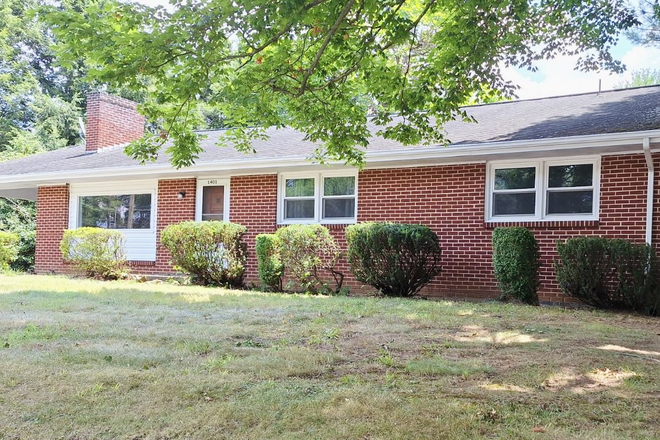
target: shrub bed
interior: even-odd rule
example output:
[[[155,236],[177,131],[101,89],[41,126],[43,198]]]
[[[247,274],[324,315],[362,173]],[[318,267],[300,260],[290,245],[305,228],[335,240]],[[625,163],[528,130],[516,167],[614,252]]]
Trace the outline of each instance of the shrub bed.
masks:
[[[538,270],[540,266],[540,254],[538,244],[532,232],[524,227],[499,227],[494,230],[492,238],[493,252],[493,264],[495,276],[498,282],[503,297],[511,297],[532,305],[539,305],[538,292],[539,285]]]
[[[563,291],[568,295],[594,307],[609,309],[629,309],[652,315],[658,315],[660,311],[660,266],[655,250],[646,244],[635,244],[625,240],[596,237],[579,237],[568,239],[565,243],[557,242],[559,258],[554,264],[558,283]]]
[[[161,235],[161,242],[170,252],[175,269],[189,273],[192,277],[193,282],[202,285],[213,285],[237,287],[242,286],[247,262],[247,246],[242,240],[247,228],[239,224],[227,222],[204,222],[186,221],[165,227]]]
[[[64,260],[69,262],[79,269],[85,272],[87,276],[109,280],[123,278],[128,275],[129,270],[124,248],[124,239],[122,234],[118,231],[92,227],[84,227],[78,229],[65,231],[60,247]]]
[[[348,244],[348,259],[352,272],[358,280],[375,288],[383,295],[389,296],[410,297],[418,293],[420,289],[441,272],[441,250],[437,234],[427,227],[420,225],[379,222],[368,222],[349,226],[345,231]]]

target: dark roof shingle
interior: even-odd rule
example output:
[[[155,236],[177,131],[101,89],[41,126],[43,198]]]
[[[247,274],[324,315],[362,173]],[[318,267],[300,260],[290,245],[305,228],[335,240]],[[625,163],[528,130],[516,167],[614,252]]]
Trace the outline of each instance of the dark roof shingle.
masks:
[[[660,86],[647,87],[528,100],[513,101],[464,107],[468,114],[476,119],[477,123],[452,121],[444,125],[447,137],[455,145],[461,145],[538,139],[660,129]],[[0,176],[139,166],[139,164],[126,156],[121,148],[111,148],[99,153],[86,153],[83,146],[67,148],[20,159],[0,163]],[[201,132],[206,138],[201,142],[204,149],[197,162],[249,161],[254,159],[297,158],[311,156],[316,146],[312,143],[304,140],[304,134],[291,129],[273,129],[268,131],[270,139],[257,141],[252,145],[258,153],[245,155],[230,147],[216,147],[221,131],[211,131]],[[415,147],[406,147],[397,142],[373,136],[367,152],[392,151]],[[167,165],[168,157],[163,153],[155,163]],[[378,127],[372,127],[374,134]]]

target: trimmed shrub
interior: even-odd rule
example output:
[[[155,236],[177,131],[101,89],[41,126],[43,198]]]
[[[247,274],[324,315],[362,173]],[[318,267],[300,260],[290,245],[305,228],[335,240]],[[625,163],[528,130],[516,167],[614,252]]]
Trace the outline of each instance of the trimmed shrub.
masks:
[[[291,225],[277,230],[276,235],[280,242],[280,250],[281,262],[285,269],[286,274],[291,277],[292,281],[286,288],[302,289],[309,292],[316,293],[335,294],[340,292],[343,283],[344,275],[335,268],[342,254],[339,247],[327,228],[321,225]]]
[[[162,230],[161,242],[170,252],[175,269],[189,273],[192,277],[193,282],[202,285],[212,285],[238,287],[242,286],[247,262],[247,246],[242,240],[247,228],[239,224],[227,222],[205,222],[187,221],[171,225]]]
[[[614,272],[618,282],[617,286],[618,294],[623,300],[626,308],[653,316],[660,314],[660,266],[656,252],[651,246],[644,244],[634,244],[626,240],[610,240],[610,250]]]
[[[623,301],[612,288],[614,281],[614,276],[612,266],[612,260],[608,240],[601,237],[578,237],[569,239],[565,243],[557,242],[557,249],[560,259],[555,261],[555,270],[558,284],[566,294],[586,304],[601,308],[623,308]]]
[[[0,272],[9,269],[10,264],[16,260],[18,256],[19,244],[19,235],[10,232],[0,231]]]
[[[123,278],[128,274],[129,270],[124,248],[124,236],[118,231],[92,227],[85,227],[77,229],[65,231],[60,247],[64,259],[86,273],[87,276],[109,280]]]
[[[559,285],[566,294],[594,307],[609,309],[629,309],[651,315],[658,315],[660,311],[660,265],[655,249],[645,244],[635,244],[626,240],[595,237],[578,237],[569,239],[564,243],[558,242],[557,247],[560,259],[555,262],[555,269]]]
[[[374,287],[384,296],[412,297],[416,294],[441,271],[441,250],[437,234],[428,227],[421,225],[373,222],[350,225],[345,231],[348,244],[348,259],[352,272],[359,281]]]
[[[256,236],[255,248],[257,259],[259,277],[264,288],[274,291],[282,291],[282,278],[284,270],[284,266],[282,263],[280,252],[280,241],[277,235],[273,234],[260,234]]]
[[[495,276],[498,282],[503,297],[511,297],[531,305],[539,305],[538,292],[539,285],[538,270],[540,266],[540,256],[539,247],[533,233],[528,229],[521,227],[498,227],[493,232],[492,238],[493,252],[493,264]]]

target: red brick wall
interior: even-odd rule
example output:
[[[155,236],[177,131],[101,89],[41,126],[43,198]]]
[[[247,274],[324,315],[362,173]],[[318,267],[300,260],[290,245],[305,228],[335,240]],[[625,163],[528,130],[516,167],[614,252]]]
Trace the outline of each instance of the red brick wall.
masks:
[[[246,282],[258,284],[257,262],[254,247],[256,234],[265,233],[271,233],[275,231],[277,218],[277,175],[253,175],[251,176],[240,176],[232,177],[230,183],[230,207],[229,211],[230,221],[241,224],[248,229],[245,237],[248,247],[248,265],[246,277]]]
[[[37,228],[35,258],[35,273],[64,273],[69,271],[63,260],[60,249],[60,243],[63,237],[64,230],[68,229],[69,217],[69,193],[68,186],[54,186],[50,187],[39,187],[37,198]]]
[[[486,170],[485,163],[413,168],[366,170],[359,174],[358,221],[374,221],[383,220],[426,224],[438,232],[443,250],[443,271],[423,293],[429,295],[453,297],[496,297],[498,293],[492,269],[491,240],[493,227],[507,224],[484,224],[484,209]],[[534,222],[510,224],[530,227],[539,241],[542,255],[541,282],[541,298],[545,301],[562,301],[563,297],[555,284],[552,262],[556,257],[555,241],[583,234],[625,238],[642,243],[645,237],[646,180],[647,170],[643,155],[603,156],[601,165],[600,220],[583,222]],[[258,283],[254,238],[258,233],[270,233],[276,230],[277,182],[276,174],[231,177],[230,220],[246,226],[249,253],[247,281]],[[39,189],[37,271],[64,270],[58,250],[62,232],[68,225],[68,192],[66,187],[45,187]],[[169,224],[194,218],[196,179],[179,179],[159,181],[157,225],[159,243],[161,230]],[[168,252],[158,243],[156,264],[135,266],[134,271],[146,273],[172,273]],[[657,183],[654,190],[655,206],[653,234],[655,243],[660,242],[660,189]],[[329,228],[341,244],[345,247],[344,226],[333,225]],[[361,291],[359,282],[348,278],[347,283],[356,292]],[[656,183],[660,176],[660,154],[656,154]],[[177,200],[177,192],[184,190],[187,194],[185,199]],[[345,261],[342,268],[348,272]]]
[[[187,220],[194,220],[195,214],[196,179],[193,178],[189,179],[183,179],[161,180],[158,183],[157,210],[157,228],[156,261],[154,266],[143,266],[135,265],[133,269],[135,272],[146,273],[169,274],[174,272],[170,263],[171,255],[167,250],[160,242],[160,237],[163,229],[169,225]],[[184,199],[178,200],[178,194],[181,191],[185,191],[186,195]]]
[[[143,135],[145,120],[143,116],[137,113],[136,108],[137,104],[132,101],[110,95],[104,92],[97,91],[89,94],[87,100],[86,121],[86,151],[95,151],[101,148],[126,143],[138,139]]]
[[[459,165],[401,169],[368,170],[360,173],[359,180],[358,221],[390,221],[423,224],[432,228],[438,234],[443,251],[442,272],[426,289],[424,294],[438,296],[456,296],[487,297],[496,295],[496,285],[492,273],[490,254],[490,242],[491,232],[484,227],[485,164]]]
[[[506,224],[488,225],[484,223],[484,209],[486,170],[485,164],[462,165],[393,169],[367,170],[359,173],[358,221],[384,220],[427,224],[438,233],[443,247],[443,271],[424,292],[428,295],[452,297],[495,297],[499,294],[492,270],[491,249],[492,228]],[[532,229],[540,243],[542,258],[541,279],[542,283],[541,296],[543,301],[561,301],[565,299],[555,284],[552,263],[556,257],[555,244],[557,240],[579,235],[587,234],[626,238],[639,242],[644,242],[645,220],[646,169],[643,155],[603,156],[601,167],[601,188],[600,221],[584,222],[530,222],[521,224]],[[256,261],[254,254],[254,235],[263,232],[271,232],[276,229],[277,177],[273,176],[234,177],[231,183],[231,220],[248,226],[247,238],[250,254],[248,276],[249,281],[257,282]],[[345,247],[344,226],[331,225],[330,229],[341,244]],[[654,228],[656,240],[660,240],[660,207],[656,205],[656,224]],[[361,291],[359,283],[349,277],[346,283],[355,291]],[[660,193],[656,188],[656,203],[660,205]],[[345,261],[341,267],[348,273]]]
[[[557,255],[555,249],[556,241],[579,235],[598,235],[627,239],[643,243],[645,238],[646,192],[647,170],[643,154],[633,155],[603,156],[601,164],[600,220],[595,222],[535,222],[488,225],[484,224],[484,208],[486,167],[482,164],[403,169],[368,170],[360,174],[358,221],[385,220],[422,223],[431,227],[438,233],[443,249],[443,273],[425,290],[428,295],[481,297],[498,295],[497,288],[492,269],[491,248],[492,229],[497,226],[525,226],[533,231],[539,242],[542,256],[541,281],[541,299],[545,301],[561,301],[566,300],[556,285],[552,264]],[[660,207],[660,194],[656,186],[655,240],[660,239]],[[656,163],[660,161],[660,155],[656,155]],[[655,172],[658,179],[660,172]]]
[[[654,180],[654,211],[653,218],[652,237],[652,241],[655,245],[656,249],[660,249],[660,184],[658,183],[660,180],[660,154],[654,154],[654,167],[655,171]]]

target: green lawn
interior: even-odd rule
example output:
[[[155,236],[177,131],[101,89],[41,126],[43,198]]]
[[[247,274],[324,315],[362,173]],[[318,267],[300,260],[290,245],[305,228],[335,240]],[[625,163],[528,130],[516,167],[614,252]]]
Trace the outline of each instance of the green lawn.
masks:
[[[645,439],[660,438],[660,318],[502,304],[283,295],[147,283],[89,281],[56,277],[0,275],[0,439],[426,439]]]

